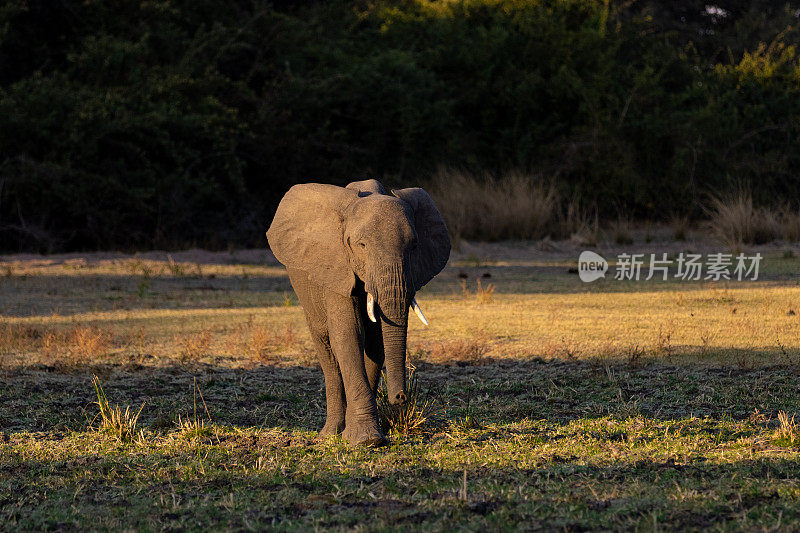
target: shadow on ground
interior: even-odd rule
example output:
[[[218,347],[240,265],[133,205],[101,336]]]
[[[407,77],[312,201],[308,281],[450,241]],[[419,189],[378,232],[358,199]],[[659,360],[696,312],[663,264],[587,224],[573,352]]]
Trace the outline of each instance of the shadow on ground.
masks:
[[[511,425],[524,420],[544,420],[566,424],[573,420],[607,417],[627,418],[639,415],[655,420],[670,420],[691,417],[738,420],[750,418],[755,410],[773,415],[779,411],[800,412],[800,367],[791,365],[749,369],[692,365],[632,364],[534,359],[524,360],[494,360],[475,365],[463,363],[434,364],[418,363],[420,387],[434,404],[432,423],[444,425],[468,414],[485,424]],[[298,366],[256,366],[250,369],[223,369],[210,365],[152,367],[136,365],[53,366],[33,365],[0,372],[0,429],[7,432],[81,430],[89,426],[96,412],[92,375],[99,375],[110,402],[137,408],[144,403],[140,424],[157,429],[168,429],[181,419],[198,415],[224,426],[315,431],[323,424],[325,411],[323,375],[318,368]]]

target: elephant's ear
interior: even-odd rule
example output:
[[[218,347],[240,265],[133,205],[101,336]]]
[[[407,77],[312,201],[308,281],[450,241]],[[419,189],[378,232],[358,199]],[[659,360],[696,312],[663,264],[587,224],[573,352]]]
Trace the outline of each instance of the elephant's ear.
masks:
[[[312,281],[318,283],[339,294],[349,296],[355,284],[355,276],[349,262],[343,239],[342,212],[358,198],[357,193],[338,186],[322,184],[300,184],[292,187],[282,199],[267,233],[268,243],[276,258],[289,269],[306,271]]]
[[[357,181],[349,183],[345,188],[357,191],[359,196],[363,197],[372,194],[386,195],[387,194],[384,187],[378,180],[372,179]]]
[[[392,190],[393,194],[410,205],[414,212],[414,223],[418,238],[418,246],[411,251],[410,265],[416,291],[427,283],[443,269],[448,261],[451,248],[449,236],[443,217],[426,191],[420,188],[407,188],[399,190]]]

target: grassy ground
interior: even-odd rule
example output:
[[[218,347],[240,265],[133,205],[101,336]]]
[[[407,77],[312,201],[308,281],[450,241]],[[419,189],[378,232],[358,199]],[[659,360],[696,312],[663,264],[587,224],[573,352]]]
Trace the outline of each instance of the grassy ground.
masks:
[[[314,434],[324,420],[323,381],[314,361],[300,309],[283,272],[263,252],[56,256],[5,256],[0,262],[0,529],[259,529],[306,530],[310,528],[417,529],[753,529],[795,530],[800,519],[800,430],[792,419],[800,407],[800,289],[795,276],[800,260],[783,245],[759,249],[766,257],[759,282],[596,282],[587,286],[569,271],[581,249],[567,244],[464,245],[446,270],[419,295],[432,327],[411,324],[409,353],[431,407],[421,432],[394,436],[384,449],[354,449],[337,439],[316,443]],[[142,408],[135,428],[127,436],[104,427],[91,377],[96,375],[110,403],[133,416]],[[701,247],[697,243],[641,243],[627,249],[661,253]],[[620,250],[606,246],[602,252],[611,257]]]

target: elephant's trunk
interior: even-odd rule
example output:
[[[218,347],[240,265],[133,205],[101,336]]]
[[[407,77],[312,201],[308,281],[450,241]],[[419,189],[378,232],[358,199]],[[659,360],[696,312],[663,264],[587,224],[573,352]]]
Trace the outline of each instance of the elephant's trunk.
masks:
[[[377,283],[366,289],[375,291],[374,295],[380,309],[380,318],[384,345],[388,398],[391,404],[403,404],[406,400],[405,386],[406,380],[406,350],[408,317],[410,300],[408,288],[407,271],[403,262],[398,262],[387,268],[377,276]]]
[[[405,389],[406,377],[406,347],[407,331],[405,326],[399,326],[391,324],[387,321],[383,320],[382,327],[385,353],[386,357],[385,362],[387,383],[388,399],[391,404],[401,404],[405,403],[407,398]]]

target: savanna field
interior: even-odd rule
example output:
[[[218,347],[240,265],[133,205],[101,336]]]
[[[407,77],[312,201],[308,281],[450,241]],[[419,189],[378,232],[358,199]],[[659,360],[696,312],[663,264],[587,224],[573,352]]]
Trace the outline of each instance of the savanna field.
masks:
[[[409,362],[414,366],[412,408],[405,421],[393,412],[389,447],[355,449],[339,439],[315,440],[325,414],[323,377],[315,360],[301,310],[282,267],[265,251],[2,256],[0,264],[0,529],[55,530],[213,530],[280,529],[572,530],[593,529],[795,530],[800,519],[800,421],[793,420],[800,407],[800,288],[796,282],[800,247],[780,243],[747,248],[765,255],[757,282],[614,281],[613,276],[586,285],[573,270],[582,247],[568,242],[541,241],[487,245],[461,244],[445,270],[418,295],[432,326],[413,320],[409,328]],[[599,251],[609,259],[624,251],[666,253],[725,251],[710,243],[653,238],[648,244],[638,236],[630,246],[601,245]]]
[[[800,531],[800,0],[369,0],[158,0],[115,2],[84,0],[5,0],[0,6],[0,531],[661,531]],[[431,327],[411,317],[408,332],[408,404],[391,407],[385,385],[377,394],[380,423],[390,442],[382,448],[352,447],[339,437],[317,438],[326,416],[324,380],[297,296],[263,236],[288,190],[298,183],[344,184],[373,178],[398,191],[410,221],[384,218],[386,208],[346,225],[349,233],[380,245],[353,255],[353,271],[365,283],[364,258],[387,256],[385,243],[405,239],[392,271],[402,273],[398,257],[415,258],[414,283],[444,264],[444,219],[453,249],[448,266],[417,294]],[[673,262],[668,280],[615,281],[618,254],[707,254],[736,251],[763,255],[757,280],[682,281]],[[594,250],[612,263],[604,280],[581,282],[577,260],[583,250]],[[322,228],[299,217],[323,212],[317,203],[286,211],[293,228]],[[377,436],[373,419],[350,424],[350,437]],[[316,241],[306,247],[323,251],[346,236],[339,229]],[[300,255],[296,239],[278,223],[278,242]],[[395,240],[362,235],[362,229],[384,227]],[[351,398],[365,398],[357,379],[348,379]],[[344,221],[340,201],[325,222]],[[363,284],[368,314],[377,294]]]

